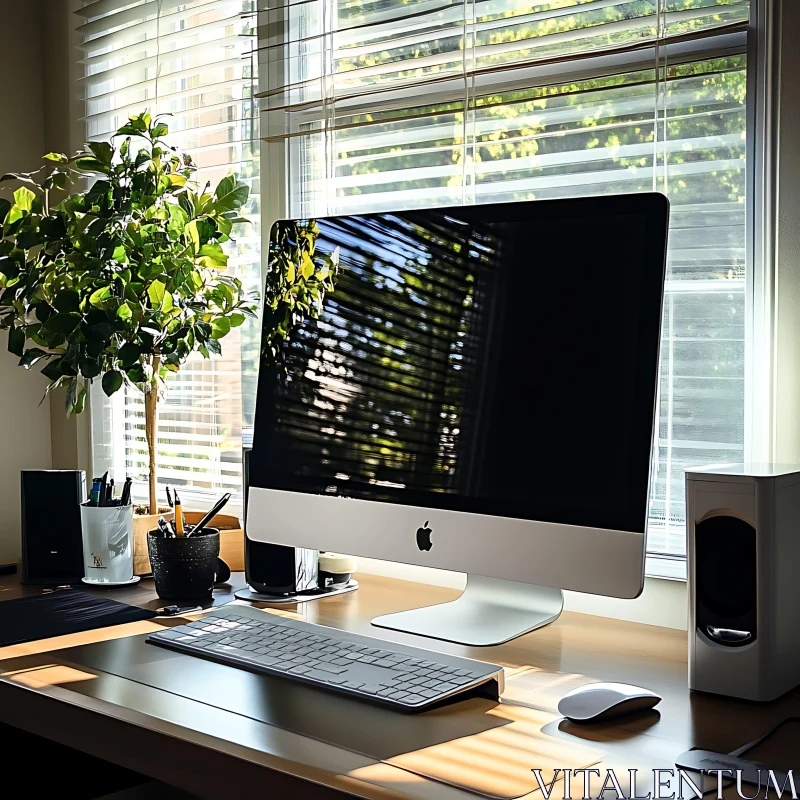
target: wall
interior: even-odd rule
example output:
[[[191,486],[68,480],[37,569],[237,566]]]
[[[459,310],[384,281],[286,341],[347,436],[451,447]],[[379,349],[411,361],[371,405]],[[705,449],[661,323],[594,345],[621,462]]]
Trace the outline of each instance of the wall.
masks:
[[[83,124],[84,104],[80,97],[77,55],[77,46],[80,38],[74,29],[81,20],[71,12],[81,5],[80,0],[41,0],[49,6],[42,30],[45,75],[44,86],[44,150],[72,154],[83,145],[85,129]],[[91,442],[89,400],[85,414],[67,420],[65,412],[65,392],[59,389],[51,395],[50,414],[52,452],[52,465],[54,469],[81,469],[91,473]]]
[[[778,76],[774,89],[777,96],[777,148],[775,276],[775,368],[773,396],[775,421],[773,450],[775,462],[800,464],[800,79],[800,51],[795,40],[800,29],[800,4],[794,0],[783,0],[777,5],[781,15],[777,56]]]
[[[0,174],[36,169],[45,150],[43,81],[44,77],[43,52],[40,28],[43,10],[39,0],[0,0],[0,29],[3,33],[3,44],[0,48],[0,73],[3,77],[3,123],[0,127]],[[20,547],[19,470],[27,468],[51,468],[51,456],[49,400],[40,405],[47,381],[37,374],[27,372],[17,366],[18,359],[6,351],[6,333],[0,335],[0,418],[2,422],[2,440],[0,462],[0,563],[18,560]]]

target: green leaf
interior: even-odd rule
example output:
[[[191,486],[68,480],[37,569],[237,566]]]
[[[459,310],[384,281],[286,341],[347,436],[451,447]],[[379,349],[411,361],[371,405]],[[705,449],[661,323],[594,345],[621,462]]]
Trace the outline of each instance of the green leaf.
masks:
[[[169,203],[168,208],[170,217],[168,225],[168,233],[172,239],[178,239],[183,234],[189,219],[187,212],[179,205],[175,203]]]
[[[8,181],[12,180],[24,183],[35,188],[38,188],[38,184],[33,179],[29,173],[8,173],[0,176],[0,182]]]
[[[128,253],[126,249],[123,245],[119,245],[114,249],[112,258],[116,261],[123,264],[128,263]]]
[[[249,195],[249,188],[246,184],[237,181],[236,176],[228,176],[220,181],[215,192],[215,205],[217,210],[221,212],[237,210],[247,202]]]
[[[103,390],[107,396],[111,396],[120,389],[123,383],[123,377],[122,373],[116,370],[112,370],[105,373],[102,379],[102,386]]]
[[[238,313],[231,313],[228,318],[230,321],[232,327],[237,327],[241,326],[244,322],[246,318],[244,314]]]
[[[81,386],[75,397],[72,410],[73,415],[77,415],[83,413],[85,406],[86,390],[85,386]]]
[[[63,375],[62,370],[62,360],[59,358],[50,361],[46,366],[41,369],[41,373],[46,377],[52,381],[56,381]]]
[[[193,249],[196,254],[199,250],[201,240],[197,220],[191,220],[185,227],[185,234],[189,237],[189,241],[193,244]]]
[[[57,311],[68,312],[75,312],[79,311],[80,295],[75,289],[63,289],[52,299],[52,305]]]
[[[79,323],[81,318],[80,314],[71,312],[69,313],[58,313],[49,318],[45,326],[50,333],[69,334],[76,328]]]
[[[134,343],[128,342],[120,348],[117,355],[123,368],[127,369],[137,362],[143,352],[140,347]]]
[[[154,308],[160,308],[164,301],[165,291],[165,284],[158,280],[154,280],[147,289],[148,296],[150,300],[151,304]]]
[[[220,317],[212,321],[212,339],[221,339],[231,331],[231,320],[225,317]]]
[[[9,328],[8,343],[8,351],[13,354],[22,357],[24,352],[24,348],[26,337],[24,330],[12,326]]]
[[[69,163],[69,158],[64,154],[52,152],[43,156],[43,160],[58,163],[64,164]]]
[[[101,306],[103,302],[109,298],[112,294],[110,286],[103,286],[92,293],[89,298],[90,305]]]
[[[24,352],[24,354],[20,360],[19,365],[27,369],[29,369],[40,360],[49,354],[44,351],[36,347],[30,348]]]
[[[111,165],[114,153],[114,149],[110,143],[102,141],[100,142],[92,142],[88,145],[90,150],[96,157],[99,162],[106,165]]]
[[[127,302],[123,302],[117,310],[117,317],[122,320],[127,322],[131,319],[133,315],[130,307]]]
[[[29,188],[22,186],[14,192],[15,205],[21,210],[31,212],[36,196]]]
[[[108,174],[110,170],[110,167],[102,162],[95,158],[84,157],[75,161],[75,168],[81,171]]]
[[[7,215],[11,208],[11,203],[5,198],[0,198],[0,225],[1,227]]]
[[[221,246],[216,243],[204,244],[200,249],[197,260],[200,265],[209,268],[223,268],[227,266],[228,262],[228,257],[224,252]]]

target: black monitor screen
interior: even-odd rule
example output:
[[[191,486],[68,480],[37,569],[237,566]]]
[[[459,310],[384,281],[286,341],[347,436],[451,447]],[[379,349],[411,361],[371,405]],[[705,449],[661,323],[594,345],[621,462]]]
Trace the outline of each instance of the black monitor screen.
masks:
[[[268,289],[250,479],[251,486],[628,531],[644,531],[655,407],[668,211],[663,195],[645,195],[474,206],[275,223],[270,249],[271,268],[281,270],[277,288]],[[328,272],[338,255],[338,273]]]

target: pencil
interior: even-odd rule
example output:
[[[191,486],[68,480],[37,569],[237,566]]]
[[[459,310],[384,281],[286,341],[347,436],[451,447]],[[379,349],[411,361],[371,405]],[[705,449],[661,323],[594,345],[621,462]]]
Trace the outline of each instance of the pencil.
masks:
[[[174,500],[174,513],[176,534],[179,538],[184,536],[184,521],[182,511],[181,502],[177,491],[173,490]]]

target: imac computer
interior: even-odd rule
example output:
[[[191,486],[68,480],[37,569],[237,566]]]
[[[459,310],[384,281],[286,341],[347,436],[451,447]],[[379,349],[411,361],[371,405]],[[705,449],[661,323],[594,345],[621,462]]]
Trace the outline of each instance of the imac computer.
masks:
[[[269,258],[281,269],[268,285],[249,487],[247,533],[252,540],[467,572],[467,588],[455,602],[378,617],[373,625],[471,645],[499,644],[555,620],[563,609],[562,589],[633,599],[643,590],[647,507],[655,423],[669,205],[662,194],[636,195],[477,205],[279,222],[273,227]]]

